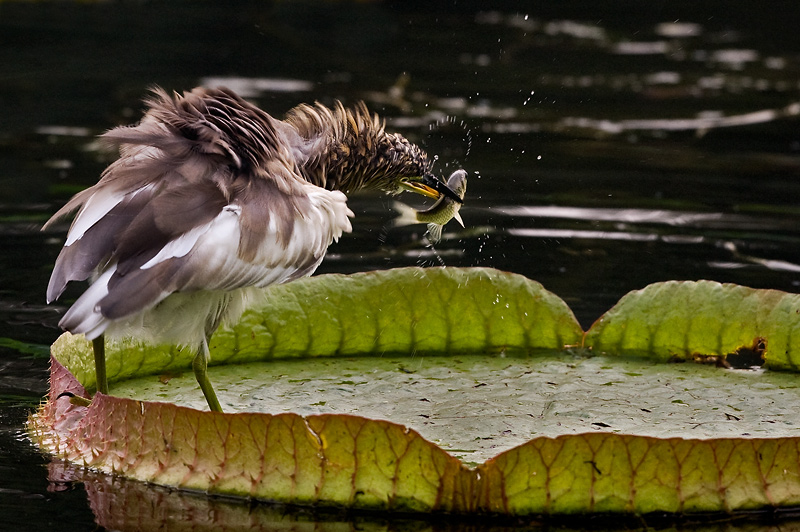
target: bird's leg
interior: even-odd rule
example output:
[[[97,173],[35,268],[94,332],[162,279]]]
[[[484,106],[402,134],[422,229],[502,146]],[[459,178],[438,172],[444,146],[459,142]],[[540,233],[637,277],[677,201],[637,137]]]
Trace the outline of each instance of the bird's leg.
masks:
[[[96,387],[97,391],[104,394],[108,395],[108,385],[106,372],[104,335],[101,335],[92,340],[92,344],[95,362],[96,378]]]
[[[193,360],[193,369],[197,380],[211,410],[212,411],[222,412],[222,409],[207,374],[207,367],[210,356],[207,338],[203,338],[202,342]]]

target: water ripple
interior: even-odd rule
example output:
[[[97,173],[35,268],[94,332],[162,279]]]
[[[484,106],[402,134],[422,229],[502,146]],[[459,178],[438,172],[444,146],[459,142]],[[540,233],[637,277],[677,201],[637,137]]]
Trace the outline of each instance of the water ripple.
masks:
[[[501,206],[492,208],[492,212],[512,217],[549,218],[627,223],[634,224],[657,224],[678,227],[746,227],[752,229],[756,227],[771,227],[769,221],[750,216],[729,214],[717,212],[700,212],[631,208],[623,209],[601,208],[591,208],[564,206]]]

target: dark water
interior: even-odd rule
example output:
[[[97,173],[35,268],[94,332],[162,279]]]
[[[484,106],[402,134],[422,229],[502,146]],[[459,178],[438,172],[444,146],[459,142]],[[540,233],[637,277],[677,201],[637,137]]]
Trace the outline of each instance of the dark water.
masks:
[[[352,198],[356,230],[332,248],[319,272],[349,272],[413,265],[490,266],[527,275],[568,301],[585,328],[628,291],[660,280],[701,278],[796,292],[800,267],[800,40],[796,37],[800,14],[794,2],[627,2],[601,3],[571,1],[492,10],[480,3],[374,2],[219,2],[0,3],[0,529],[87,530],[102,525],[126,530],[187,529],[312,528],[317,517],[321,528],[412,529],[469,529],[465,523],[388,521],[373,517],[311,516],[263,506],[249,507],[153,489],[115,479],[84,477],[38,454],[22,434],[23,422],[47,390],[47,347],[58,335],[57,320],[64,307],[44,305],[44,288],[67,227],[43,235],[39,227],[74,192],[93,183],[110,158],[93,143],[94,136],[113,126],[138,120],[142,97],[153,83],[180,91],[201,84],[224,84],[241,91],[269,112],[279,116],[298,102],[363,99],[387,118],[389,126],[426,147],[443,174],[463,165],[471,174],[467,204],[461,212],[468,228],[447,225],[444,241],[431,251],[421,240],[423,227],[392,228],[388,199],[370,195]]]

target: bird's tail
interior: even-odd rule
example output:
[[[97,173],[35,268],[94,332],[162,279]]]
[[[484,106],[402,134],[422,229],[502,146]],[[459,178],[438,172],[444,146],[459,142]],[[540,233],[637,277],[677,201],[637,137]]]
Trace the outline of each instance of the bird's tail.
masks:
[[[92,283],[65,314],[59,322],[61,328],[75,334],[84,334],[89,341],[100,336],[109,325],[109,321],[102,314],[99,309],[99,301],[108,294],[108,284],[111,276],[117,268],[112,267]]]

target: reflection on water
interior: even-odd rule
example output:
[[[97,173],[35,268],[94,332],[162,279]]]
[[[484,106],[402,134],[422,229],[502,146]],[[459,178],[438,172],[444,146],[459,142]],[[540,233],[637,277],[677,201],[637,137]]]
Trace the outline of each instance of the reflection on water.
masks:
[[[275,92],[301,93],[311,91],[314,85],[309,81],[293,79],[263,78],[250,78],[222,76],[224,77],[209,77],[201,78],[198,84],[203,86],[214,87],[224,86],[236,92],[241,96],[245,98],[250,98],[262,96],[266,93]]]
[[[77,528],[90,528],[94,519],[81,486],[66,479],[61,492],[48,492],[42,458],[16,437],[26,414],[46,391],[46,360],[29,346],[47,346],[56,338],[59,308],[44,306],[43,290],[67,225],[42,235],[40,225],[71,195],[94,182],[111,158],[94,139],[107,128],[139,120],[147,87],[155,83],[174,91],[202,84],[231,86],[277,117],[301,102],[363,99],[386,118],[388,127],[425,146],[443,176],[461,166],[470,172],[470,190],[461,213],[467,226],[447,225],[442,242],[432,249],[423,241],[424,225],[393,229],[388,199],[369,194],[351,198],[355,231],[333,246],[319,273],[360,271],[410,265],[489,266],[525,274],[566,300],[586,327],[625,293],[655,281],[704,278],[796,292],[800,249],[800,136],[800,45],[797,40],[798,10],[722,2],[597,4],[579,1],[504,10],[468,2],[455,5],[241,1],[232,8],[228,3],[0,3],[0,191],[0,459],[0,522],[55,530],[67,520]],[[181,504],[182,495],[158,491],[160,500],[143,502],[139,509]],[[193,515],[224,513],[204,498],[195,498]],[[94,506],[97,493],[118,494],[100,478],[101,488],[87,481]],[[114,522],[111,526],[138,530],[136,523]],[[111,497],[114,509],[127,502]]]
[[[632,224],[662,224],[673,226],[715,227],[737,225],[751,226],[758,225],[758,219],[749,217],[719,213],[699,213],[662,210],[590,208],[551,206],[499,206],[493,208],[494,212],[513,217],[552,218],[572,219],[594,221],[611,221]]]
[[[617,134],[629,131],[693,131],[704,134],[710,130],[717,128],[742,126],[766,123],[781,119],[789,118],[800,115],[800,103],[792,103],[784,108],[775,110],[762,110],[738,115],[722,116],[718,113],[709,111],[700,113],[700,117],[694,118],[668,119],[636,119],[616,121],[568,117],[560,123],[565,127],[583,128],[605,133]]]

